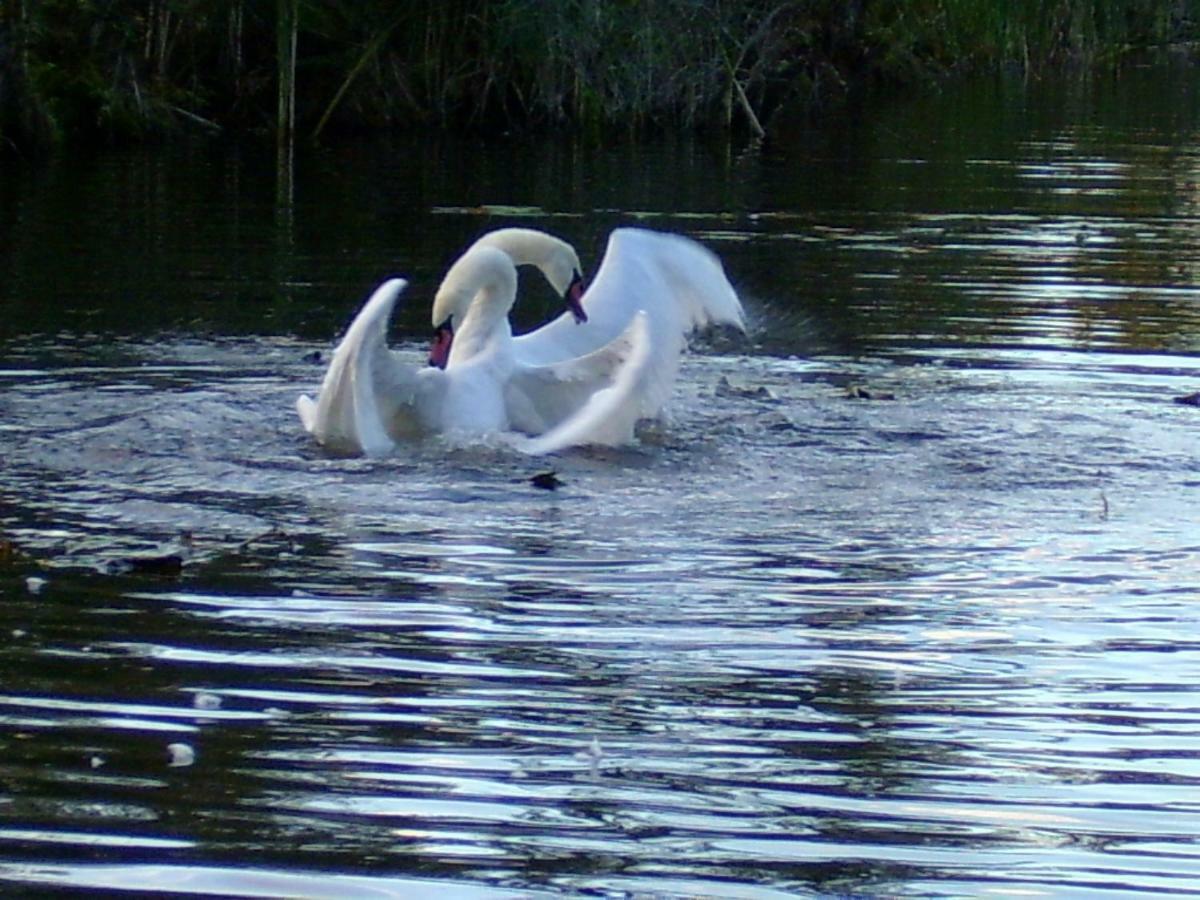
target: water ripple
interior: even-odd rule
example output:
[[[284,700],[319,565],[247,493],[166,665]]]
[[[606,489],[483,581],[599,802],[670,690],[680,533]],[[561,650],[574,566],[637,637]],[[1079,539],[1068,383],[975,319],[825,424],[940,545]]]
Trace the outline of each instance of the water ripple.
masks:
[[[908,146],[906,123],[867,166],[837,150],[780,179],[771,147],[708,171],[679,202],[591,197],[579,208],[698,235],[718,248],[748,302],[752,330],[746,342],[700,341],[684,362],[670,421],[645,429],[638,447],[526,459],[502,448],[416,443],[389,459],[330,459],[298,433],[293,399],[318,383],[328,340],[171,336],[123,339],[77,330],[7,341],[0,373],[0,883],[17,891],[118,892],[140,884],[202,896],[896,896],[1189,894],[1200,880],[1195,821],[1200,809],[1200,524],[1196,410],[1172,401],[1200,385],[1190,133],[1164,168],[1161,141],[1101,144],[1085,129],[1031,127],[997,147],[974,146],[974,126],[946,145]],[[264,294],[293,289],[314,334],[333,335],[349,305],[301,303],[302,289],[351,281],[332,232],[333,262],[307,250],[306,199],[282,245],[297,247],[304,278],[273,261]],[[500,203],[430,200],[441,231],[417,270],[427,277],[483,214],[573,221],[547,196]],[[368,234],[378,233],[379,172],[367,186]],[[528,479],[553,466],[562,486],[542,492]],[[418,366],[423,351],[400,336],[397,351]]]

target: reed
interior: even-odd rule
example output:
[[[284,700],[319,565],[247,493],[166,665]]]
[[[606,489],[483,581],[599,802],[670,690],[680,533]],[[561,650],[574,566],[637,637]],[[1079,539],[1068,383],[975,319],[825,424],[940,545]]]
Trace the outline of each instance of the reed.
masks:
[[[903,72],[908,67],[944,69],[976,69],[987,66],[1016,65],[1032,75],[1066,64],[1090,64],[1117,58],[1131,50],[1195,40],[1200,22],[1200,5],[1191,0],[1008,0],[1000,3],[982,0],[930,0],[912,3],[872,4],[869,30],[880,49],[891,57],[882,70]]]
[[[806,108],[861,86],[916,80],[996,66],[1016,66],[1035,76],[1059,66],[1109,64],[1132,50],[1200,37],[1200,0],[459,0],[398,4],[385,0],[279,0],[274,4],[219,0],[0,0],[0,143],[21,144],[103,135],[115,140],[144,139],[182,129],[301,132],[389,127],[478,128],[485,125],[534,128],[742,128],[762,133],[777,110]]]
[[[296,100],[296,73],[299,24],[299,0],[277,0],[276,34],[277,90],[277,118],[276,122],[277,140],[281,148],[294,139]]]

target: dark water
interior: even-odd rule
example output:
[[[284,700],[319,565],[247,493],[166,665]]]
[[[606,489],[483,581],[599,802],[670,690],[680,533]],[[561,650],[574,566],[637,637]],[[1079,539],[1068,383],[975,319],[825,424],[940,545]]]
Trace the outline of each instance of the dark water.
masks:
[[[0,891],[141,890],[232,896],[1119,896],[1200,891],[1200,410],[1172,400],[1200,389],[1200,71],[1177,64],[1130,70],[1114,81],[975,85],[919,102],[903,98],[786,135],[762,151],[663,140],[605,148],[543,140],[347,142],[298,154],[293,183],[279,182],[269,153],[201,145],[65,159],[0,174],[0,522],[0,740]],[[450,449],[430,441],[380,461],[328,459],[302,436],[291,404],[322,375],[310,352],[327,350],[375,282],[399,272],[414,284],[394,337],[419,363],[429,298],[444,267],[481,229],[516,222],[559,232],[594,266],[610,227],[633,222],[697,236],[720,254],[750,309],[751,337],[700,343],[686,362],[670,423],[645,432],[637,447],[530,461],[501,448]],[[554,305],[531,279],[522,315],[534,322]],[[542,492],[527,479],[552,465],[564,486]],[[167,765],[172,743],[194,751],[190,765]]]

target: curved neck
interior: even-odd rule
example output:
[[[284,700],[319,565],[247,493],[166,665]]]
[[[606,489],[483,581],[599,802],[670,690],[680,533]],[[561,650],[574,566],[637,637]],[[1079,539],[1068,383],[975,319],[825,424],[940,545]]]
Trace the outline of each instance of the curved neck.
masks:
[[[548,234],[534,229],[522,228],[506,228],[496,230],[484,235],[476,242],[476,246],[492,246],[508,254],[516,265],[532,265],[542,267],[564,243]]]
[[[569,243],[544,232],[527,228],[503,228],[491,232],[478,239],[472,249],[480,247],[491,247],[506,253],[516,266],[531,265],[539,269],[554,289],[561,295],[566,291],[579,267],[578,257]]]
[[[467,307],[455,332],[448,363],[461,362],[483,351],[498,338],[511,338],[511,327],[508,321],[508,313],[513,303],[513,297],[497,286],[489,285],[480,288]]]
[[[448,362],[462,361],[481,351],[498,336],[511,336],[507,315],[515,300],[517,284],[516,270],[510,257],[499,249],[488,247],[473,247],[452,266],[440,287],[433,306],[433,322],[436,327],[449,320],[453,328],[454,336]]]

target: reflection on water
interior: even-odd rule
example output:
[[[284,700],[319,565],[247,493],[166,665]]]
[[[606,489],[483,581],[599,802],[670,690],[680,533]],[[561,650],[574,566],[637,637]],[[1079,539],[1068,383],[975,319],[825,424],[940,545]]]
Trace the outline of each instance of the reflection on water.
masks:
[[[1157,70],[1073,99],[969,91],[747,158],[684,147],[602,149],[438,147],[418,162],[357,144],[300,159],[288,234],[274,232],[273,175],[245,155],[199,150],[46,169],[21,189],[0,185],[8,271],[0,395],[0,530],[19,552],[0,571],[0,883],[36,892],[158,886],[200,895],[272,896],[801,895],[1079,895],[1191,890],[1200,878],[1194,834],[1200,783],[1200,524],[1196,410],[1170,401],[1200,387],[1193,231],[1196,105],[1170,101]],[[320,379],[322,352],[376,278],[394,265],[430,286],[448,257],[480,228],[503,221],[550,224],[593,258],[609,225],[630,221],[696,234],[722,253],[756,320],[747,343],[701,344],[685,363],[673,421],[646,431],[638,447],[554,457],[562,488],[544,492],[528,480],[547,465],[497,448],[450,449],[431,441],[388,461],[328,459],[301,437],[291,403]],[[417,298],[396,332],[417,365],[423,317]],[[178,554],[183,573],[130,571],[132,561]],[[167,746],[193,747],[192,765],[168,766]],[[470,157],[478,165],[454,178],[437,161]],[[117,222],[130,247],[94,246]],[[67,216],[69,195],[89,214]]]

